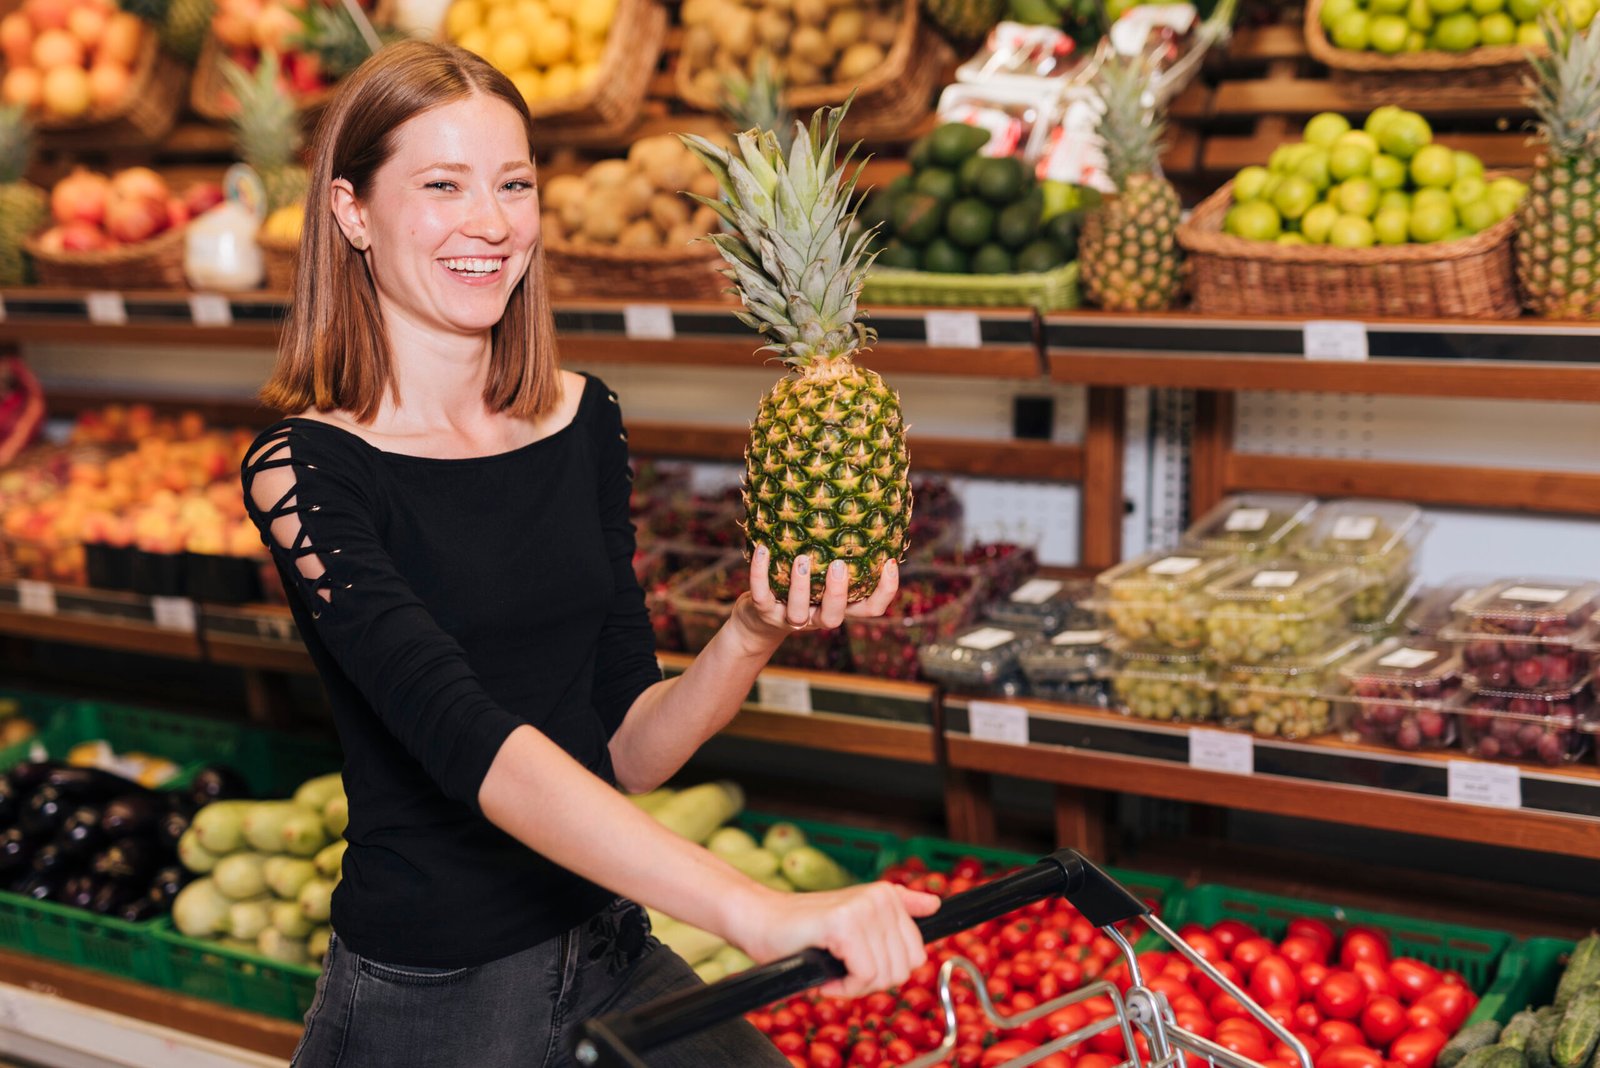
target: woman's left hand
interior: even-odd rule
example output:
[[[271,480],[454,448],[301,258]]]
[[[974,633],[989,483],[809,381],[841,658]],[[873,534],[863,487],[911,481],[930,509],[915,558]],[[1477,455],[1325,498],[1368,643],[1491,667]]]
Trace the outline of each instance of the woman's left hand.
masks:
[[[758,546],[753,553],[750,574],[750,592],[740,597],[733,616],[752,632],[778,642],[790,633],[838,628],[846,617],[865,618],[882,616],[895,599],[898,591],[898,564],[891,560],[883,569],[876,590],[868,597],[853,604],[848,603],[848,569],[843,561],[835,561],[826,572],[822,602],[813,606],[810,600],[810,559],[803,555],[797,557],[792,568],[789,595],[786,601],[779,601],[771,589],[768,577],[769,557],[766,547]]]

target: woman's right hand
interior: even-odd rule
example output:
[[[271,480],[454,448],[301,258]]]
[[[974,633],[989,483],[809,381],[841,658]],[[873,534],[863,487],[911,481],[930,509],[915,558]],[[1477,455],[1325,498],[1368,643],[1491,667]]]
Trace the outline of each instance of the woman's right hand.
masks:
[[[932,915],[940,906],[939,897],[881,881],[836,891],[793,894],[770,891],[758,898],[759,903],[736,919],[731,940],[759,963],[779,959],[813,946],[823,948],[847,965],[848,975],[821,987],[824,996],[851,997],[899,985],[928,957],[914,918]]]

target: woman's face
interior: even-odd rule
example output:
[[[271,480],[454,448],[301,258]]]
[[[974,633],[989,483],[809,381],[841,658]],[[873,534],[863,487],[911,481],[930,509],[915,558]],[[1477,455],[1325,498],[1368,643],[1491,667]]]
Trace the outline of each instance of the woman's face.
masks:
[[[397,128],[394,155],[375,173],[369,198],[360,205],[361,233],[369,242],[367,258],[385,314],[397,314],[418,328],[467,335],[483,335],[501,319],[512,291],[527,270],[541,229],[534,169],[523,123],[512,107],[494,96],[478,95],[421,113]]]

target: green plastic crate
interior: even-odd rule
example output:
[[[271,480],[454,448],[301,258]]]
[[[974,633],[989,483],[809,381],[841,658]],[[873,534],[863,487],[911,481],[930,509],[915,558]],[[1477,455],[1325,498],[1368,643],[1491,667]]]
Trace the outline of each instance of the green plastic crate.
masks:
[[[19,894],[0,891],[0,946],[80,967],[142,982],[159,983],[159,953],[150,938],[150,923],[132,923],[51,902],[38,901]]]
[[[915,857],[923,861],[933,870],[947,869],[963,858],[971,857],[983,862],[985,875],[1017,867],[1025,867],[1041,859],[1040,855],[994,848],[970,845],[932,837],[918,837],[902,841],[897,862]],[[1159,912],[1183,889],[1183,880],[1174,877],[1103,866],[1104,871]]]
[[[160,972],[158,983],[175,992],[274,1017],[300,1021],[311,1006],[321,968],[308,965],[287,964],[252,953],[181,935],[166,918],[151,923],[149,932],[155,944]]]
[[[1512,935],[1500,931],[1440,923],[1398,915],[1350,908],[1212,884],[1202,884],[1186,892],[1163,918],[1174,930],[1192,922],[1208,927],[1226,918],[1245,921],[1270,939],[1282,938],[1291,918],[1308,917],[1323,920],[1338,929],[1348,925],[1373,926],[1388,933],[1395,953],[1416,958],[1434,966],[1459,972],[1474,991],[1487,991],[1495,978],[1499,962],[1514,940]]]
[[[793,823],[805,834],[808,842],[832,858],[853,875],[862,880],[872,880],[891,862],[900,844],[900,837],[888,832],[865,830],[816,821],[790,818],[772,814],[747,811],[740,813],[731,824],[752,834],[758,841],[773,824],[783,822]]]
[[[1530,938],[1512,945],[1502,957],[1494,983],[1484,995],[1468,1021],[1469,1024],[1491,1019],[1505,1023],[1517,1012],[1550,1004],[1575,942],[1556,938]]]
[[[62,708],[70,703],[68,699],[8,688],[0,688],[0,700],[13,701],[18,705],[17,714],[32,721],[40,732],[44,731]],[[37,736],[0,749],[0,771],[6,770],[26,759],[37,740]]]

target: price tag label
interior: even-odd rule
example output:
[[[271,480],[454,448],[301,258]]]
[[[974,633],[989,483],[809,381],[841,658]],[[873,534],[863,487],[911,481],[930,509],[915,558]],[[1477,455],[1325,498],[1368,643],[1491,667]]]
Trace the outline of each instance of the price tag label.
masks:
[[[1015,632],[1001,628],[984,627],[962,636],[956,640],[956,644],[968,648],[984,651],[990,650],[1014,640]]]
[[[1377,516],[1343,516],[1335,521],[1331,535],[1333,540],[1344,541],[1364,541],[1370,539],[1376,531],[1378,522]]]
[[[33,580],[18,580],[17,585],[20,609],[26,613],[51,616],[56,615],[58,610],[53,586],[49,583]]]
[[[1437,659],[1440,654],[1436,651],[1405,647],[1396,650],[1378,660],[1379,666],[1409,670],[1419,668]]]
[[[1520,772],[1515,766],[1460,760],[1447,761],[1447,792],[1450,800],[1463,803],[1505,808],[1521,808]]]
[[[1259,532],[1264,529],[1270,517],[1270,510],[1262,508],[1239,508],[1230,513],[1225,524],[1226,532],[1245,533]]]
[[[192,293],[188,299],[192,320],[197,327],[227,328],[233,325],[231,302],[227,297],[220,294],[208,293]]]
[[[1201,559],[1192,557],[1167,557],[1152,564],[1146,569],[1149,574],[1158,575],[1173,576],[1185,574],[1193,570],[1201,564]]]
[[[1299,571],[1264,571],[1257,574],[1253,579],[1251,585],[1256,588],[1288,588],[1294,586],[1299,578]]]
[[[960,348],[978,348],[982,346],[981,321],[977,313],[965,311],[930,311],[925,314],[925,332],[927,345],[934,346]]]
[[[1306,359],[1341,362],[1366,362],[1369,358],[1368,334],[1364,323],[1347,321],[1329,320],[1305,322],[1303,329],[1303,351]]]
[[[628,304],[623,309],[625,334],[628,338],[638,340],[671,340],[675,338],[675,328],[670,306],[655,304]]]
[[[1499,599],[1548,604],[1559,602],[1570,594],[1570,589],[1526,586],[1517,586],[1506,589],[1501,595]]]
[[[1253,774],[1253,737],[1247,734],[1205,729],[1192,729],[1189,735],[1189,765],[1197,769],[1245,775]]]
[[[1106,638],[1104,631],[1096,630],[1086,630],[1082,631],[1062,631],[1051,638],[1051,644],[1057,646],[1072,646],[1095,645],[1103,644]]]
[[[762,674],[757,680],[758,704],[773,710],[799,714],[809,714],[813,712],[810,684],[804,679]]]
[[[1046,579],[1030,579],[1017,588],[1009,598],[1012,602],[1024,604],[1042,604],[1058,594],[1064,585],[1061,581]]]
[[[1024,707],[998,702],[974,701],[969,704],[970,735],[975,739],[1009,744],[1024,745],[1029,744],[1029,733],[1027,711]]]
[[[153,620],[158,629],[170,630],[185,633],[194,633],[197,629],[196,605],[191,599],[183,597],[153,596],[151,600]]]
[[[87,314],[90,322],[96,325],[107,326],[125,326],[128,320],[126,305],[120,292],[99,291],[86,294],[84,299]]]

